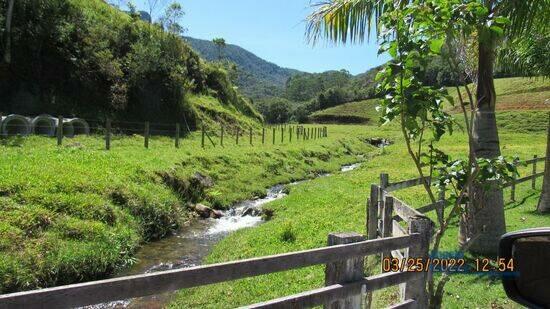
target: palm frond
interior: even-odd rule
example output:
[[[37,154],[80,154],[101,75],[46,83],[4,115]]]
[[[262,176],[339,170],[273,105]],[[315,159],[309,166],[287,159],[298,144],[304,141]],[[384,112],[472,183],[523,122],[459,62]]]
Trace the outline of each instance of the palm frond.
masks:
[[[314,45],[321,37],[336,44],[349,42],[356,43],[362,43],[365,39],[369,40],[372,26],[377,24],[380,16],[384,8],[382,0],[331,0],[315,4],[316,10],[307,17],[306,39]]]
[[[507,37],[513,39],[524,35],[535,29],[537,32],[542,33],[549,31],[550,21],[550,0],[503,0],[498,5],[496,12],[499,15],[507,17],[511,22],[507,29]]]

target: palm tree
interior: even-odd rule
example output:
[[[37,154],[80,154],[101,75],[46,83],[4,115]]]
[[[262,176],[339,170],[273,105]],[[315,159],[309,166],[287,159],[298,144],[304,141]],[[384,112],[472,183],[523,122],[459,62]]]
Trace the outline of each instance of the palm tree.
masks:
[[[393,3],[380,0],[327,0],[326,2],[318,4],[316,10],[308,18],[307,34],[310,40],[314,42],[321,37],[336,43],[356,42],[360,43],[369,38],[371,28],[377,25],[381,16]],[[477,26],[478,40],[477,88],[473,132],[473,152],[477,158],[494,158],[500,155],[500,146],[495,114],[496,97],[493,74],[496,50],[501,38],[492,31],[484,21]],[[490,255],[496,254],[499,237],[505,233],[505,222],[502,190],[494,185],[489,188],[480,185],[473,188],[469,210],[476,215],[461,224],[462,228],[459,240],[463,244],[468,240],[473,240],[469,245],[470,251]],[[550,23],[550,0],[478,0],[488,11],[487,16],[500,16],[509,17],[510,23],[505,34],[508,40],[526,35],[533,29],[537,27],[547,28]]]

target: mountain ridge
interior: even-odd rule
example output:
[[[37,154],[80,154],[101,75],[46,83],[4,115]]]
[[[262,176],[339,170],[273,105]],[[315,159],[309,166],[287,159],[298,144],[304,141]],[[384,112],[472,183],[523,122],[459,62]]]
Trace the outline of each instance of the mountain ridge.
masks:
[[[285,85],[288,79],[296,74],[305,73],[294,69],[282,67],[274,63],[270,62],[239,46],[234,44],[227,44],[223,51],[223,58],[235,63],[238,68],[238,78],[237,83],[244,94],[254,99],[272,96],[281,96],[284,91]],[[206,60],[210,61],[214,61],[219,59],[218,47],[211,41],[185,36],[182,38],[197,52]]]

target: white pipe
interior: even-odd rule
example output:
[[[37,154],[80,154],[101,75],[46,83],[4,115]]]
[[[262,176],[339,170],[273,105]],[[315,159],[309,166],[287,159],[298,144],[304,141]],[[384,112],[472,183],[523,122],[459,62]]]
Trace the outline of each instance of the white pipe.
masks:
[[[55,118],[49,115],[45,114],[36,117],[32,120],[31,124],[31,130],[33,134],[51,136],[55,136],[56,128],[56,122]]]
[[[67,123],[71,124],[73,128],[73,134],[76,135],[80,135],[84,134],[85,135],[89,135],[90,131],[90,129],[88,123],[83,119],[79,118],[74,118],[70,119],[67,119]]]
[[[31,133],[31,123],[29,119],[23,116],[15,114],[11,114],[5,117],[2,117],[1,128],[2,135],[6,136],[17,135],[27,135]]]

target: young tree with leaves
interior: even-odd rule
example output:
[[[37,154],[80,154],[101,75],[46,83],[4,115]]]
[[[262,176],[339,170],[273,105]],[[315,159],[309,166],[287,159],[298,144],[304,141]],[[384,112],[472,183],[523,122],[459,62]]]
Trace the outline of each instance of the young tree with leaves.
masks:
[[[442,150],[437,148],[437,143],[443,135],[453,133],[456,122],[453,116],[444,111],[444,102],[455,103],[443,87],[439,89],[424,85],[422,81],[430,60],[434,56],[446,56],[457,75],[462,73],[453,56],[455,34],[468,30],[486,13],[476,1],[419,1],[402,2],[386,1],[382,4],[385,10],[377,16],[380,32],[380,53],[387,52],[391,59],[377,76],[380,91],[384,96],[380,108],[383,122],[399,121],[407,150],[422,180],[425,189],[434,204],[436,200],[432,185],[441,190],[450,191],[451,210],[445,217],[441,211],[437,216],[438,224],[431,248],[431,255],[437,257],[442,239],[450,225],[459,216],[467,221],[477,217],[482,210],[473,211],[468,205],[472,202],[472,194],[477,186],[488,190],[499,189],[503,180],[510,180],[516,172],[515,166],[501,157],[488,159],[476,156],[473,121],[466,108],[474,105],[465,101],[460,94],[462,89],[457,89],[470,151],[467,159],[453,159]],[[351,21],[361,12],[368,12],[363,17],[370,21],[369,8],[364,7],[353,13],[341,15],[330,13],[320,8],[321,15],[310,15],[310,33],[313,37],[324,36],[337,41],[346,42],[348,35],[361,39],[368,25],[361,25]],[[447,273],[437,278],[430,269],[428,276],[428,308],[441,308],[444,287],[450,277]],[[459,251],[465,251],[477,241],[486,231],[476,230],[474,235],[460,244]],[[425,166],[436,166],[436,173],[430,178],[425,170]],[[336,1],[344,7],[358,4],[361,1]],[[426,152],[427,135],[430,131],[433,138]],[[465,83],[461,86],[471,95],[468,85]],[[506,19],[500,19],[495,25],[505,23]]]
[[[178,2],[174,2],[168,6],[165,11],[163,15],[159,18],[159,22],[164,30],[170,33],[177,35],[181,35],[188,30],[179,23],[185,14],[182,6]]]
[[[476,38],[477,67],[476,72],[477,88],[469,100],[474,112],[471,125],[472,135],[472,150],[477,157],[491,160],[500,157],[499,137],[496,124],[495,109],[496,96],[493,77],[496,49],[503,38],[511,39],[530,34],[536,27],[548,29],[550,17],[550,0],[527,0],[523,1],[505,0],[450,0],[441,2],[442,5],[454,5],[476,9],[468,12],[468,16],[457,17],[471,17],[472,37]],[[397,9],[405,9],[409,3],[415,3],[419,1],[341,0],[329,0],[318,5],[317,10],[308,17],[308,34],[313,41],[320,37],[324,37],[334,42],[361,42],[370,35],[372,25],[377,25],[376,30],[381,29],[381,20],[385,13]],[[470,250],[478,253],[492,255],[496,254],[498,240],[505,231],[504,206],[502,191],[498,186],[489,186],[473,184],[468,205],[471,209],[470,213],[477,213],[477,217],[468,217],[462,226],[468,227],[461,230],[461,243],[465,244],[478,230],[483,232],[470,246]],[[421,1],[427,3],[431,1]]]

